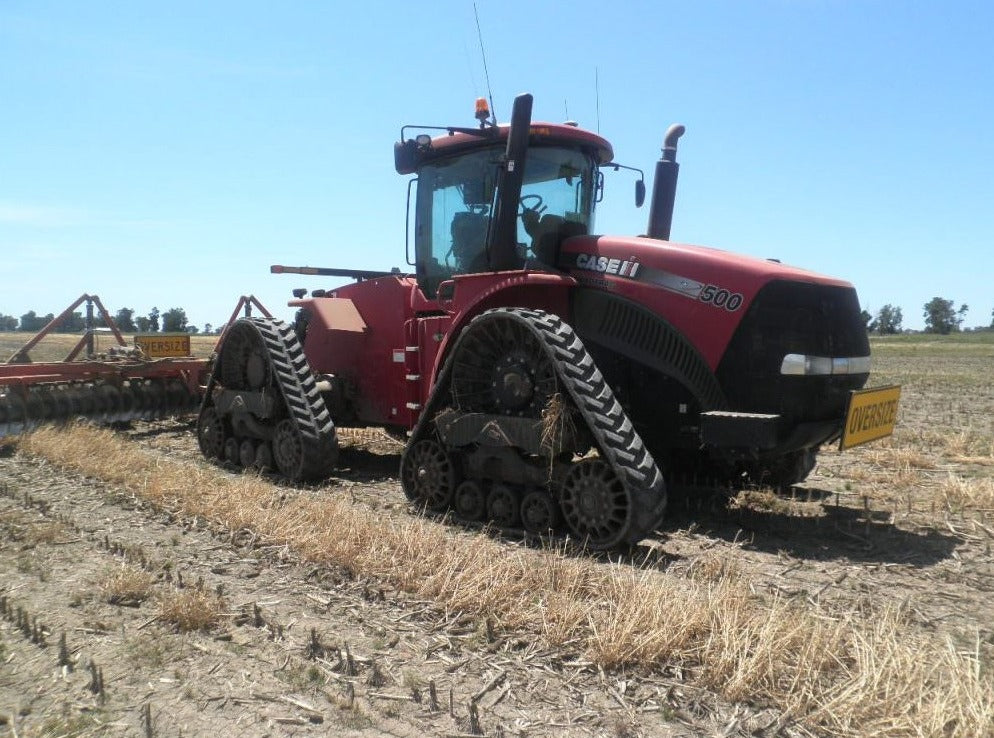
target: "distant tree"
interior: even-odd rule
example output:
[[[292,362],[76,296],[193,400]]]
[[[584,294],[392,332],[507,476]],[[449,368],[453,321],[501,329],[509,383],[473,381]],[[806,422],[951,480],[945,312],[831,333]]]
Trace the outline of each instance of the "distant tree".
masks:
[[[924,305],[925,332],[945,335],[959,330],[968,309],[967,304],[962,304],[958,310],[954,310],[954,301],[935,297]]]
[[[876,329],[876,321],[874,321],[872,314],[865,309],[861,310],[861,318],[867,331],[870,332],[874,332]]]
[[[876,322],[876,331],[882,335],[901,333],[903,318],[901,308],[886,304],[878,311]]]
[[[212,324],[210,323],[205,323],[204,327],[202,332],[205,334],[211,334],[212,332]]]
[[[18,327],[18,319],[13,316],[11,316],[0,313],[0,331],[9,332],[16,331]]]
[[[157,307],[153,307],[148,315],[149,327],[149,331],[154,332],[158,332],[160,329],[160,324],[159,320],[160,316],[160,312]]]
[[[162,314],[162,330],[165,332],[185,332],[187,329],[187,317],[185,311],[181,308],[172,308]]]
[[[200,331],[198,327],[194,325],[190,324],[191,325],[187,325],[185,329],[187,333],[194,334],[198,334]]]
[[[134,320],[137,331],[141,333],[146,333],[150,332],[151,325],[148,317],[142,316],[136,316]]]
[[[24,314],[20,317],[19,330],[27,332],[37,332],[55,318],[54,314],[50,313],[45,316],[38,316],[35,311],[31,310]]]
[[[992,310],[992,319],[990,327],[993,328],[994,328],[994,310]]]
[[[55,332],[62,333],[75,333],[82,332],[85,328],[85,321],[80,311],[77,311],[64,318],[60,324],[56,327]]]
[[[114,321],[122,332],[132,333],[136,331],[136,326],[134,318],[134,310],[130,308],[120,308],[114,316]]]

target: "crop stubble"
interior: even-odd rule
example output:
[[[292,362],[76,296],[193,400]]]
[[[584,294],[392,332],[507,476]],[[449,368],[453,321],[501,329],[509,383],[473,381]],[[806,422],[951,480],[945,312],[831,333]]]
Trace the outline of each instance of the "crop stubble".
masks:
[[[617,566],[532,550],[406,518],[396,487],[396,448],[358,433],[343,458],[345,465],[324,489],[292,490],[257,480],[233,480],[197,463],[189,434],[148,429],[142,444],[161,452],[134,468],[133,446],[121,445],[84,434],[73,442],[107,444],[84,472],[105,477],[181,517],[204,516],[234,535],[254,536],[257,545],[288,546],[298,557],[381,584],[395,598],[413,597],[438,615],[468,618],[484,643],[491,637],[518,639],[590,667],[577,683],[606,694],[597,665],[609,669],[606,680],[651,685],[654,679],[675,680],[686,691],[612,702],[629,708],[614,728],[664,735],[675,730],[704,731],[709,720],[738,714],[739,723],[727,734],[757,729],[758,709],[728,704],[740,700],[772,706],[766,729],[849,735],[983,734],[991,721],[991,544],[994,538],[991,486],[994,394],[989,384],[991,345],[964,350],[901,343],[876,345],[877,381],[904,383],[901,425],[893,440],[838,455],[825,453],[807,486],[788,498],[760,490],[741,494],[726,508],[708,512],[690,504],[675,512],[674,529],[654,544],[641,568],[627,562]],[[88,455],[61,436],[41,434],[21,447],[72,466]],[[187,468],[185,484],[197,478],[201,494],[189,496],[178,482],[151,489],[175,462]],[[231,485],[262,484],[256,496],[233,502]],[[708,693],[711,712],[692,720],[685,704],[699,700]],[[488,726],[514,727],[509,714]],[[453,567],[443,558],[454,553],[462,563]],[[572,731],[606,729],[577,723]],[[335,530],[345,514],[351,529]]]

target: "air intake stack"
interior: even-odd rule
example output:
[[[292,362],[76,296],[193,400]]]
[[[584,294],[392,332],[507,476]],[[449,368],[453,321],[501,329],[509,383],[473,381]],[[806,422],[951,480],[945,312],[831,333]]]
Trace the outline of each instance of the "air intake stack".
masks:
[[[685,132],[685,125],[675,124],[670,126],[665,135],[661,159],[657,162],[647,232],[649,237],[664,240],[669,240],[673,214],[679,165],[676,161],[677,144],[679,139]]]

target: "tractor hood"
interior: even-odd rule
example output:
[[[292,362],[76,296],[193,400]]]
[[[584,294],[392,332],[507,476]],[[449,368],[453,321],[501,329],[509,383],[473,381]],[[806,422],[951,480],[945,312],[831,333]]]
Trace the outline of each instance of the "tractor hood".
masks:
[[[563,241],[556,265],[576,279],[581,287],[609,292],[643,306],[662,317],[693,342],[712,369],[716,369],[733,337],[761,293],[781,289],[775,285],[794,285],[788,289],[812,293],[812,300],[817,304],[845,306],[843,317],[834,306],[821,320],[827,323],[844,322],[846,326],[858,317],[858,302],[852,284],[777,262],[735,254],[717,249],[642,237],[576,236]],[[813,297],[814,293],[839,295],[828,301]],[[754,308],[761,311],[767,300],[760,300]],[[855,317],[848,315],[855,308]]]
[[[703,287],[712,282],[724,281],[723,287],[751,295],[769,281],[778,279],[851,288],[850,283],[778,262],[733,253],[710,247],[684,244],[648,238],[605,236],[580,236],[568,239],[562,244],[558,265],[575,276],[615,276],[655,285],[689,296],[699,297]]]

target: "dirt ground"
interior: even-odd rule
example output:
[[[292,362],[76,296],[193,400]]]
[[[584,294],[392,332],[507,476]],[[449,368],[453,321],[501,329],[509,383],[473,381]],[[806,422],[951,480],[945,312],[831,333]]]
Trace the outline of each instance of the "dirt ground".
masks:
[[[254,735],[661,735],[758,735],[778,717],[772,711],[729,704],[683,683],[679,675],[603,674],[571,654],[543,650],[525,638],[492,638],[474,622],[439,612],[433,604],[296,561],[284,548],[257,547],[249,534],[220,537],[188,520],[175,519],[94,480],[70,477],[39,460],[8,454],[0,462],[0,597],[6,598],[0,628],[0,735]],[[101,585],[125,566],[150,572],[160,592],[199,587],[222,596],[225,608],[220,623],[209,631],[181,633],[158,620],[154,596],[140,603],[109,604],[101,594]],[[387,453],[360,448],[344,454],[363,468],[346,468],[328,484],[380,505],[386,514],[406,514],[395,476],[396,446]],[[165,422],[136,428],[131,436],[170,456],[193,452],[191,431],[187,424]]]
[[[691,686],[677,669],[605,674],[568,651],[545,650],[525,633],[506,637],[405,594],[295,560],[284,547],[258,547],[249,532],[220,536],[194,521],[175,518],[98,481],[71,476],[7,448],[0,467],[0,735],[206,735],[464,735],[747,736],[802,735],[771,708],[728,702]],[[741,492],[730,504],[692,498],[675,501],[665,534],[647,543],[660,570],[679,574],[717,555],[734,565],[755,591],[806,602],[824,612],[865,610],[869,616],[891,603],[915,626],[940,634],[990,668],[994,651],[994,504],[959,505],[941,492],[953,483],[985,485],[994,477],[994,394],[990,348],[956,356],[884,347],[875,383],[903,383],[901,426],[894,439],[841,454],[826,449],[809,481],[786,496],[760,491]],[[388,516],[409,516],[396,474],[401,446],[375,430],[343,434],[345,445],[336,475],[309,494],[343,494]],[[159,617],[159,600],[184,588],[221,595],[221,619],[209,630],[182,633]],[[153,452],[201,463],[190,422],[135,424],[128,437]],[[140,602],[107,602],[106,582],[124,567],[149,573],[152,593]]]

